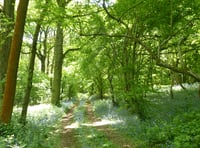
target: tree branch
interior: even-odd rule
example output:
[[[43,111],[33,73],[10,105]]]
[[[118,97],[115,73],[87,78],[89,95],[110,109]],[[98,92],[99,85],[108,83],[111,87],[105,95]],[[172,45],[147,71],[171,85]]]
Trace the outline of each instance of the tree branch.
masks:
[[[91,37],[101,36],[112,37],[116,38],[114,37],[119,38],[124,38],[122,37],[129,38],[134,38],[131,36],[120,34],[113,34],[99,33],[95,33],[89,34],[79,33],[80,36],[93,36]]]
[[[100,33],[86,34],[80,33],[80,36],[94,36],[92,37],[99,36],[115,37],[118,38],[129,38],[133,40],[142,46],[150,55],[156,62],[156,65],[161,67],[166,68],[175,72],[179,73],[186,74],[192,77],[198,81],[200,82],[200,75],[193,72],[189,69],[179,68],[164,62],[160,60],[159,56],[158,55],[154,53],[152,48],[147,46],[141,39],[133,37],[133,36],[124,35],[118,34],[112,34]],[[163,46],[168,43],[171,39],[183,30],[189,27],[194,19],[191,19],[186,25],[175,32],[171,35],[166,38],[157,48],[162,49],[162,45]],[[115,18],[115,20],[119,20],[117,19]]]
[[[158,65],[158,66],[166,68],[178,73],[186,74],[194,78],[198,81],[200,82],[200,75],[199,74],[195,74],[195,73],[188,69],[179,68],[168,64],[166,63],[161,62],[163,61],[156,61],[156,65]]]
[[[123,24],[128,30],[128,25],[125,23],[120,19],[112,15],[108,10],[106,6],[105,0],[103,0],[103,7],[107,15],[114,20],[121,24]]]
[[[80,50],[80,48],[72,48],[70,49],[69,49],[63,53],[63,60],[69,52],[76,51]]]

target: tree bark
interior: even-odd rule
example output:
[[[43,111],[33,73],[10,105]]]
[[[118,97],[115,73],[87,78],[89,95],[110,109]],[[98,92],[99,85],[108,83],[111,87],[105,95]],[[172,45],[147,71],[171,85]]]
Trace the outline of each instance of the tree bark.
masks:
[[[3,123],[9,123],[11,120],[13,108],[14,98],[15,97],[16,85],[17,75],[20,52],[22,44],[24,29],[26,16],[29,0],[20,0],[19,3],[17,11],[16,23],[15,24],[14,33],[12,41],[11,48],[9,56],[7,72],[6,78],[6,82],[3,100],[1,113],[0,116],[0,121]]]
[[[3,29],[5,29],[5,32],[1,33],[0,39],[1,43],[3,41],[2,45],[0,47],[0,68],[1,66],[0,75],[0,100],[2,99],[4,91],[4,87],[5,85],[4,81],[6,74],[7,67],[9,55],[10,48],[12,40],[12,35],[11,37],[10,33],[14,27],[13,27],[14,15],[14,8],[15,0],[4,0],[4,4],[3,11],[4,15],[6,16],[9,21],[9,23],[7,22],[0,22],[3,23]]]
[[[54,53],[54,60],[55,58],[54,65],[54,71],[52,85],[52,94],[51,103],[55,105],[59,105],[60,97],[61,82],[62,72],[63,56],[63,30],[60,24],[58,24],[57,27],[57,31],[55,44]]]
[[[37,46],[37,42],[41,25],[38,23],[35,30],[34,36],[33,38],[32,49],[29,65],[28,72],[28,76],[27,85],[25,90],[25,94],[24,98],[23,105],[22,109],[20,122],[23,124],[27,123],[26,122],[27,111],[30,100],[30,95],[32,87],[32,83],[34,68],[35,59],[36,55]]]
[[[54,52],[54,70],[52,84],[52,90],[51,103],[58,106],[61,98],[60,99],[61,90],[61,86],[62,68],[64,55],[63,52],[63,37],[64,39],[63,33],[63,29],[60,22],[57,22],[57,27],[56,38]],[[72,0],[57,0],[57,5],[58,3],[59,8],[65,8],[65,6]]]
[[[44,55],[42,59],[41,60],[41,70],[44,74],[46,71],[46,60],[48,55],[47,50],[49,52],[47,48],[47,44],[48,34],[48,26],[46,30],[45,28],[44,35],[44,39],[43,43],[44,51]]]

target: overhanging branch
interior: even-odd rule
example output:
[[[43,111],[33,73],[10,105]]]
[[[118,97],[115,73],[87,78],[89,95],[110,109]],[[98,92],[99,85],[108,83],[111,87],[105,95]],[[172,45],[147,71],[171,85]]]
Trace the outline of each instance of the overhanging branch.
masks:
[[[128,30],[128,25],[120,19],[112,15],[108,10],[106,6],[105,0],[103,0],[103,7],[107,15],[112,19],[116,21],[121,24],[123,24]]]
[[[113,34],[99,33],[95,33],[89,34],[81,33],[78,35],[83,36],[90,36],[94,37],[98,36],[102,36],[116,38],[124,38],[122,37],[129,38],[134,38],[131,36],[120,34]]]
[[[156,65],[161,67],[166,68],[175,72],[184,74],[188,75],[192,77],[198,81],[200,82],[200,75],[193,72],[189,69],[180,68],[169,64],[162,61],[161,61],[159,57],[155,55],[152,51],[152,49],[153,48],[149,47],[139,40],[137,40],[140,45],[147,50],[152,58],[156,61]]]
[[[177,67],[174,66],[169,64],[162,61],[161,61],[159,56],[153,52],[153,49],[144,43],[141,39],[133,37],[133,36],[124,35],[118,34],[114,34],[98,33],[88,34],[80,33],[80,36],[94,36],[92,37],[101,36],[109,37],[120,38],[128,38],[132,39],[132,40],[140,45],[149,53],[153,60],[154,59],[156,61],[156,65],[161,67],[166,68],[175,72],[184,74],[188,75],[192,77],[198,81],[200,82],[200,75],[191,71],[190,69],[186,69]],[[192,21],[196,19],[191,19],[186,25],[175,32],[171,35],[166,38],[157,48],[161,49],[162,47],[163,46],[168,43],[171,39],[183,30],[189,27],[190,26]]]
[[[68,53],[73,51],[77,51],[81,49],[79,48],[73,48],[69,49],[63,53],[63,58],[65,58]]]

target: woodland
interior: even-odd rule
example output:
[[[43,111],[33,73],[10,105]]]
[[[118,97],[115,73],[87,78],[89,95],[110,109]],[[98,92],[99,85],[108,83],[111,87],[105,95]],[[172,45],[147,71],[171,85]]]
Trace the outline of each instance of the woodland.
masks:
[[[140,147],[149,148],[153,147],[186,148],[200,148],[200,41],[200,0],[194,0],[61,0],[1,0],[0,5],[0,147],[4,148],[58,148],[62,147],[79,148],[117,148],[125,147],[129,148]],[[90,122],[107,121],[106,128],[102,125],[94,126]],[[70,127],[71,131],[66,129],[71,122],[77,123],[74,129]],[[74,117],[69,120],[70,114]],[[66,143],[67,139],[70,143]]]

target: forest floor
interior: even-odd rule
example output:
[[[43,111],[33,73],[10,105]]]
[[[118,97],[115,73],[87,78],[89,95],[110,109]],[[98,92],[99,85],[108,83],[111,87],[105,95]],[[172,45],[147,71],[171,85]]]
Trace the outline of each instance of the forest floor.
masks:
[[[82,110],[86,111],[84,113],[84,122],[78,123],[74,121],[76,121],[74,115],[74,113],[78,105],[73,106],[66,114],[63,118],[62,121],[62,136],[61,140],[62,144],[62,148],[78,148],[87,147],[89,146],[84,146],[82,145],[84,144],[80,144],[80,138],[84,139],[90,137],[93,142],[93,144],[88,147],[91,147],[91,148],[96,147],[94,148],[102,147],[106,147],[127,148],[133,148],[135,147],[133,141],[132,141],[125,136],[120,133],[119,133],[110,126],[110,124],[103,123],[103,119],[99,119],[94,113],[92,109],[92,105],[89,103],[85,103],[82,108]],[[107,143],[102,143],[102,145],[100,146],[98,141],[95,141],[98,143],[94,143],[96,136],[88,135],[91,131],[91,129],[101,133],[98,138],[101,137],[99,138],[107,139]],[[84,133],[83,135],[79,135],[83,130],[86,134],[83,138]],[[78,130],[80,132],[77,132],[77,128]],[[108,144],[109,142],[113,144]],[[87,143],[87,142],[88,141],[84,142]]]
[[[200,106],[200,100],[196,92],[197,88],[196,85],[192,87],[187,87],[187,90],[183,90],[178,87],[174,87],[174,99],[172,99],[165,87],[155,94],[149,94],[142,103],[142,109],[146,116],[146,120],[141,120],[138,115],[128,110],[123,106],[118,106],[120,107],[113,106],[111,100],[99,100],[82,96],[77,99],[63,101],[62,108],[67,111],[62,120],[62,136],[61,140],[62,144],[61,148],[124,148],[147,147],[199,147],[200,141],[199,142]],[[194,141],[190,140],[186,141],[184,137],[188,137],[188,139],[195,139]]]
[[[78,148],[77,141],[75,134],[75,132],[72,126],[69,126],[73,124],[73,112],[74,106],[62,119],[62,132],[61,136],[62,134],[61,140],[62,148]]]

